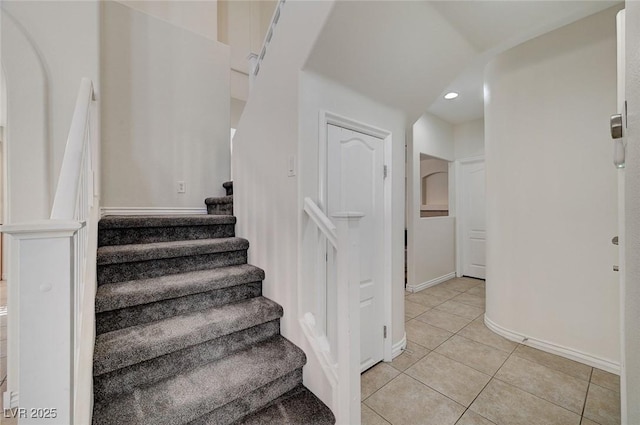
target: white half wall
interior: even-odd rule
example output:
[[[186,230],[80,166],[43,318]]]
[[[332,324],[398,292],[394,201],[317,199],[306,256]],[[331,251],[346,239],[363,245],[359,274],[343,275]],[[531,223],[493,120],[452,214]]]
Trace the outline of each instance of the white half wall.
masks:
[[[400,111],[380,104],[331,80],[311,72],[303,72],[301,76],[300,91],[299,187],[299,195],[300,209],[305,197],[309,197],[317,203],[320,195],[318,178],[319,166],[319,115],[321,111],[327,111],[392,133],[391,159],[385,158],[385,162],[389,165],[389,178],[392,178],[391,201],[391,276],[392,320],[391,327],[392,344],[400,343],[404,336],[404,261],[403,254],[404,192],[403,188],[404,164],[405,115]],[[316,278],[311,267],[305,267],[301,272],[300,285],[306,291],[313,291],[311,284]],[[307,243],[303,247],[303,252],[314,252],[317,241],[310,235],[305,239],[301,233],[300,244]],[[309,220],[303,216],[302,232],[305,228],[304,223]],[[308,264],[313,264],[315,258],[311,258]]]
[[[616,109],[616,7],[556,30],[505,52],[492,61],[486,69],[485,114],[487,193],[487,318],[495,326],[530,339],[567,356],[612,371],[618,369],[620,356],[618,279],[612,268],[616,251],[610,240],[617,234],[617,174],[612,162],[612,146],[607,119]]]
[[[303,217],[302,202],[299,198],[299,175],[288,177],[288,160],[290,156],[298,157],[299,141],[299,76],[308,55],[333,5],[333,1],[315,1],[311,2],[286,2],[268,52],[264,59],[241,118],[234,139],[233,169],[234,177],[234,212],[237,217],[236,234],[250,241],[249,262],[264,269],[266,274],[263,284],[263,294],[283,306],[284,315],[281,321],[281,333],[304,350],[308,359],[304,372],[304,382],[325,404],[331,405],[332,390],[318,359],[303,333],[299,320],[302,313],[298,310],[299,284],[299,227]],[[302,167],[296,166],[295,172],[303,172]]]
[[[99,3],[95,1],[76,2],[16,1],[2,1],[2,64],[6,77],[7,103],[7,124],[6,135],[9,187],[6,223],[48,218],[56,185],[81,79],[87,77],[92,79],[99,99]]]
[[[407,291],[417,291],[441,282],[455,276],[455,218],[451,215],[455,213],[454,197],[452,193],[453,171],[449,168],[449,205],[450,217],[420,217],[421,199],[420,153],[448,161],[454,161],[454,133],[452,125],[426,112],[413,126],[412,137],[408,139],[407,150],[407,253]]]
[[[203,207],[205,197],[223,195],[222,183],[230,177],[230,154],[229,131],[230,110],[229,77],[229,47],[113,1],[103,2],[102,25],[102,73],[103,77],[102,120],[102,206],[115,208],[128,207]],[[186,193],[177,193],[177,181],[186,182]]]
[[[625,353],[626,387],[621,389],[627,393],[626,411],[622,415],[628,424],[640,423],[640,328],[638,324],[640,320],[640,281],[640,228],[640,175],[640,14],[640,2],[626,2],[626,88],[625,93],[628,104],[626,175],[625,224],[626,270],[622,270],[626,275],[625,302],[624,309],[625,331],[624,335]]]

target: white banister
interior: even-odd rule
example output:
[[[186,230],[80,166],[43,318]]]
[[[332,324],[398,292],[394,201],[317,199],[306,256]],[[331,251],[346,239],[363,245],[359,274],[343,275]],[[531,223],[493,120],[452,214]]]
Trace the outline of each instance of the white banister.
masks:
[[[304,201],[304,210],[314,222],[318,228],[332,245],[332,246],[337,249],[338,239],[336,228],[327,216],[322,211],[308,196]]]
[[[5,224],[0,230],[11,236],[9,248],[11,261],[8,272],[8,347],[7,390],[4,394],[5,408],[11,408],[21,424],[91,424],[92,382],[92,362],[94,342],[94,308],[96,285],[97,224],[99,217],[99,196],[97,179],[99,175],[99,144],[97,107],[91,80],[82,79],[72,119],[51,213],[50,219],[34,222]]]
[[[344,212],[332,214],[332,222],[313,200],[305,197],[303,210],[310,219],[308,223],[310,232],[306,233],[309,243],[303,245],[316,252],[304,253],[310,258],[315,258],[315,281],[312,287],[306,289],[302,309],[303,313],[300,323],[303,331],[318,359],[332,388],[332,407],[338,424],[351,425],[360,424],[360,268],[359,223],[364,214],[356,212]],[[330,327],[329,322],[335,325]]]
[[[285,2],[285,0],[278,0],[266,34],[260,51],[258,54],[252,53],[248,56],[250,75],[249,77],[250,81],[250,89],[253,84],[253,82],[259,73],[261,64],[267,53],[268,47],[271,41],[280,18]]]
[[[80,186],[83,161],[83,155],[87,152],[85,148],[86,134],[90,128],[88,124],[91,102],[94,98],[93,85],[90,79],[85,78],[81,82],[81,86],[77,98],[59,177],[51,213],[51,219],[71,219],[75,217],[76,203]]]

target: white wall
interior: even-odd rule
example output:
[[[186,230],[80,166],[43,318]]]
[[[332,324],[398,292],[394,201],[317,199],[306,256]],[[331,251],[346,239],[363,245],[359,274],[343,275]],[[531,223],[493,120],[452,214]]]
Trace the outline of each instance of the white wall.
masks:
[[[229,179],[230,160],[229,129],[229,50],[227,46],[160,20],[115,2],[103,2],[102,81],[104,95],[102,99],[102,157],[103,165],[102,204],[106,207],[173,207],[204,208],[204,197],[224,195],[221,183]],[[177,193],[177,181],[186,182],[186,193]]]
[[[400,111],[380,104],[317,74],[310,72],[304,72],[301,77],[300,102],[299,182],[300,192],[299,198],[301,206],[305,197],[309,197],[317,203],[319,198],[318,172],[319,168],[319,111],[331,112],[393,133],[391,158],[384,161],[389,164],[389,178],[392,178],[391,211],[392,254],[391,263],[392,311],[392,343],[396,344],[402,341],[404,334],[404,268],[403,245],[404,207],[403,196],[404,164],[405,115]],[[311,269],[301,270],[301,285],[312,282],[316,279]],[[305,238],[301,237],[301,243],[307,243],[302,250],[306,252],[313,251],[315,244],[311,237]],[[312,286],[303,287],[303,290],[312,291]],[[307,218],[303,216],[303,229]]]
[[[471,121],[460,124],[454,126],[453,130],[454,146],[454,155],[456,159],[461,159],[475,157],[484,155],[484,117],[476,120]]]
[[[626,209],[625,213],[626,237],[626,270],[622,270],[626,275],[626,285],[624,310],[626,326],[624,337],[625,349],[626,387],[621,390],[627,392],[627,424],[640,423],[640,329],[637,325],[640,321],[640,265],[637,259],[640,258],[640,217],[638,213],[640,209],[640,109],[640,2],[626,2],[626,99],[628,103],[626,178]]]
[[[231,73],[231,97],[244,101],[248,99],[249,84],[249,67],[248,56],[252,53],[258,54],[262,48],[263,42],[267,33],[277,1],[273,0],[265,0],[235,1],[219,0],[218,5],[218,40],[230,46],[231,55],[230,59]]]
[[[610,239],[617,234],[617,188],[616,171],[611,162],[612,150],[607,118],[616,108],[616,48],[614,7],[521,45],[497,57],[487,67],[485,109],[487,193],[487,319],[502,328],[535,341],[543,341],[555,347],[564,347],[566,355],[580,356],[583,361],[613,370],[619,363],[619,308],[617,274],[612,271],[615,251]]]
[[[408,195],[407,220],[408,237],[407,246],[407,289],[414,291],[436,283],[455,272],[455,220],[453,216],[420,218],[421,195],[420,174],[420,153],[448,161],[454,161],[454,134],[452,125],[426,112],[413,126],[413,134],[409,141],[407,148],[407,191]],[[455,207],[453,196],[449,196],[450,215],[452,215]],[[449,170],[449,186],[453,188],[452,181],[453,173]]]
[[[6,73],[7,93],[7,110],[8,177],[9,193],[7,222],[14,222],[45,218],[49,216],[77,94],[83,77],[92,78],[99,96],[99,5],[96,1],[74,2],[54,2],[38,1],[32,2],[2,1],[2,64]]]
[[[237,217],[236,234],[250,240],[249,262],[265,269],[266,275],[263,286],[263,294],[285,307],[280,329],[283,335],[301,347],[308,354],[308,366],[304,368],[304,383],[327,404],[331,405],[331,390],[318,361],[302,333],[299,323],[298,297],[299,225],[303,215],[298,186],[298,176],[287,177],[287,160],[290,155],[298,155],[299,143],[299,73],[333,5],[330,1],[322,2],[286,2],[269,53],[264,60],[241,118],[234,140],[233,168],[234,176],[234,212]]]
[[[168,1],[156,0],[152,1],[136,0],[116,0],[120,3],[181,28],[189,30],[212,40],[218,40],[218,2],[215,0],[191,1],[187,0],[177,1]]]

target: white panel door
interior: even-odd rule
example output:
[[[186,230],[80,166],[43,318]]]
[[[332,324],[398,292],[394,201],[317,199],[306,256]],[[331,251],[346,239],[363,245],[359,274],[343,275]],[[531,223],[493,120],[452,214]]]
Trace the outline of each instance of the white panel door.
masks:
[[[463,246],[462,245],[463,274],[467,276],[484,279],[486,275],[486,230],[485,207],[485,167],[484,160],[461,164],[461,178],[462,204],[460,208],[462,224]]]
[[[384,315],[382,299],[383,287],[383,215],[384,143],[381,139],[328,124],[327,133],[327,203],[328,216],[341,211],[355,211],[365,213],[360,222],[360,275],[361,371],[366,370],[383,359],[384,338],[383,333]],[[333,272],[329,271],[328,276],[334,276]]]

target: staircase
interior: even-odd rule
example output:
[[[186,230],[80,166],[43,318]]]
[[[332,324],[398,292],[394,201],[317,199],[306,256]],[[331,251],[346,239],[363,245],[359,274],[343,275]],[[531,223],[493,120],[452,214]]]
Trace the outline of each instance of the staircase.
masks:
[[[283,314],[281,306],[260,295],[264,271],[247,263],[248,241],[234,236],[235,217],[228,215],[200,215],[196,216],[108,216],[99,221],[98,286],[96,301],[96,341],[94,357],[94,424],[192,424],[334,424],[334,418],[330,410],[302,385],[302,368],[306,362],[305,353],[279,334],[279,321]]]
[[[226,192],[226,196],[220,197],[210,197],[205,199],[205,204],[207,208],[207,213],[215,215],[233,215],[233,181],[226,181],[222,185]]]

